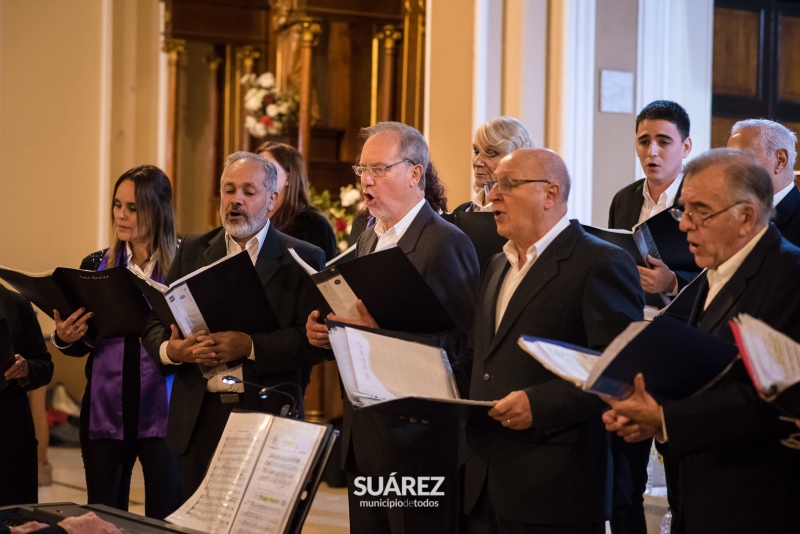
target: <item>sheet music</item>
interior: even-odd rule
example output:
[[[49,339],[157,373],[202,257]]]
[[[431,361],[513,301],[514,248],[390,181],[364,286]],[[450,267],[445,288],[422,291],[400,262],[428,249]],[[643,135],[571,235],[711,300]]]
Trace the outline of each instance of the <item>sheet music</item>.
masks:
[[[231,530],[235,534],[283,533],[288,524],[294,503],[308,474],[309,469],[325,431],[324,427],[317,425],[311,425],[277,417],[273,423],[262,452],[240,506]]]
[[[421,344],[406,341],[356,329],[347,329],[347,336],[355,381],[359,392],[387,399],[408,396],[415,396],[448,399],[454,398],[452,386],[452,377],[442,363],[441,349]]]
[[[347,337],[347,332],[346,328],[337,327],[329,329],[329,339],[335,355],[340,377],[344,386],[345,391],[350,401],[354,404],[358,404],[363,403],[364,399],[355,394],[356,386]]]
[[[741,314],[734,320],[738,325],[740,338],[744,345],[739,348],[746,356],[758,381],[757,387],[766,395],[775,394],[800,381],[800,344],[765,323],[746,314]]]
[[[289,248],[289,252],[298,264],[310,275],[333,312],[335,314],[343,318],[354,320],[360,317],[356,307],[357,297],[345,280],[340,274],[322,281],[314,277],[318,272],[300,257],[293,248]]]
[[[520,337],[519,342],[521,348],[530,354],[546,368],[560,377],[575,384],[580,387],[584,387],[588,380],[591,371],[600,359],[597,355],[585,353],[562,346],[542,341],[530,341]]]
[[[229,532],[243,496],[267,437],[273,418],[259,413],[232,413],[202,484],[191,498],[166,519],[178,525],[214,534],[225,534]]]
[[[184,337],[204,329],[208,333],[209,329],[187,285],[185,284],[180,284],[168,291],[165,296],[168,304],[179,327]]]

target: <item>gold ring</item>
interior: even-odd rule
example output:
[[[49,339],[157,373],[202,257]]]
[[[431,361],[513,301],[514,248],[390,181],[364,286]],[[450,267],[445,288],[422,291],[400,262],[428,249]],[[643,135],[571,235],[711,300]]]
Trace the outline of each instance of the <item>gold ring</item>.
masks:
[[[507,419],[507,426],[510,427],[510,419],[511,418]]]

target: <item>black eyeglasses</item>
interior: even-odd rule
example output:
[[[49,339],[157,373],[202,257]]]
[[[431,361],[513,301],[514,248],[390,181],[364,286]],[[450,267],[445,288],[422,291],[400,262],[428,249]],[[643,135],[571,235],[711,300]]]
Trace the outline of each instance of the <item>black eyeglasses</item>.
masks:
[[[385,176],[388,169],[403,163],[409,163],[415,165],[412,161],[406,159],[387,165],[383,165],[370,167],[361,165],[353,165],[352,168],[355,173],[359,177],[367,173],[371,174],[374,178],[380,178]]]
[[[685,212],[683,206],[677,206],[669,209],[670,214],[676,221],[680,222],[684,216],[688,218],[689,222],[699,227],[703,227],[707,225],[710,220],[724,212],[740,204],[745,203],[745,201],[737,201],[737,202],[725,208],[711,214],[705,216],[701,216],[693,212]]]
[[[497,181],[487,181],[483,183],[483,188],[486,196],[488,197],[493,188],[496,186],[501,194],[507,194],[511,192],[513,188],[526,183],[543,183],[550,184],[551,182],[544,180],[513,180],[504,178]]]

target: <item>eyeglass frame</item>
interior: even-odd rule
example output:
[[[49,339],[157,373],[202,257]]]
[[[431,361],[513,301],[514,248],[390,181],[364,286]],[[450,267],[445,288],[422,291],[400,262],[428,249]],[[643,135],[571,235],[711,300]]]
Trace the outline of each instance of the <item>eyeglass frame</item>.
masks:
[[[523,179],[516,180],[512,179],[505,179],[509,186],[507,191],[503,191],[502,186],[498,186],[503,180],[494,181],[485,181],[482,185],[486,197],[488,197],[496,185],[501,194],[509,194],[514,188],[527,183],[542,183],[551,184],[551,181],[538,179],[533,180]]]
[[[684,216],[688,216],[688,221],[698,227],[705,227],[711,219],[727,211],[740,204],[748,202],[744,200],[740,200],[729,206],[723,209],[703,217],[698,215],[700,223],[695,221],[695,212],[686,212],[684,206],[676,206],[669,208],[669,212],[673,219],[680,222]]]
[[[381,165],[373,167],[358,165],[353,165],[352,168],[356,176],[360,177],[367,173],[375,178],[380,178],[385,177],[387,171],[391,168],[402,163],[409,163],[412,165],[416,165],[412,160],[404,159],[388,165]]]

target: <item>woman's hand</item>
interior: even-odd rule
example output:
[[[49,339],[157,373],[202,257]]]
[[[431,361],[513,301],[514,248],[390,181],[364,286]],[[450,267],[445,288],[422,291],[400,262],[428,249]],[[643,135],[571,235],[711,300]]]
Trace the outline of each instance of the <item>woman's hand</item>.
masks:
[[[88,326],[86,323],[94,314],[91,312],[86,312],[84,308],[80,308],[65,319],[62,319],[58,311],[54,309],[54,319],[56,326],[56,334],[61,341],[68,343],[73,343],[80,340],[84,336],[88,330]]]
[[[26,378],[29,374],[29,367],[25,359],[21,355],[17,354],[15,356],[16,361],[5,371],[4,376],[5,380],[20,379]]]

